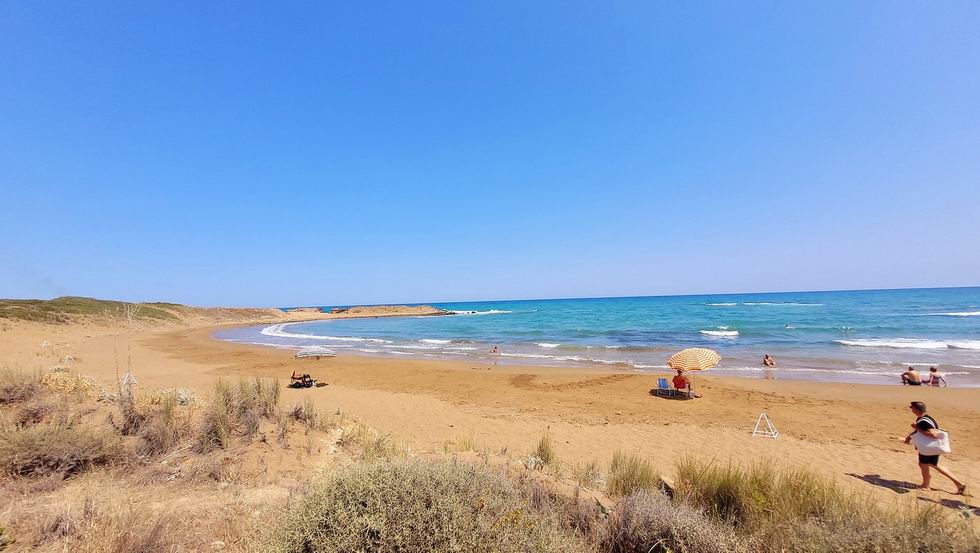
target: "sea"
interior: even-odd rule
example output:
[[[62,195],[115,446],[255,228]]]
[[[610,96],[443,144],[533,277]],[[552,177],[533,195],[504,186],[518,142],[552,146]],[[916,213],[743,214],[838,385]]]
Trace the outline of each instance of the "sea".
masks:
[[[522,365],[596,367],[643,372],[664,372],[668,356],[685,347],[707,347],[716,350],[723,358],[712,374],[762,378],[781,378],[862,383],[899,383],[899,374],[909,365],[925,372],[936,365],[952,387],[980,387],[980,287],[958,288],[593,298],[437,303],[431,305],[451,311],[451,315],[336,320],[268,325],[218,330],[213,336],[218,339],[286,348],[321,348],[345,354]],[[766,353],[776,358],[776,368],[766,368],[760,363]]]

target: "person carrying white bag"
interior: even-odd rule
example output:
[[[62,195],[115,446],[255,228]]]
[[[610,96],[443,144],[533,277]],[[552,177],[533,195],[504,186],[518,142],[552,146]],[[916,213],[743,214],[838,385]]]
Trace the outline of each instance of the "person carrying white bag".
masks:
[[[941,430],[935,419],[926,413],[926,405],[922,402],[914,401],[910,403],[910,408],[917,418],[912,427],[912,432],[905,438],[905,443],[914,443],[918,453],[918,462],[923,480],[920,489],[929,490],[931,478],[930,467],[934,467],[939,472],[951,480],[957,487],[956,495],[964,495],[966,491],[966,485],[957,479],[947,470],[939,465],[940,456],[951,452],[948,433]]]

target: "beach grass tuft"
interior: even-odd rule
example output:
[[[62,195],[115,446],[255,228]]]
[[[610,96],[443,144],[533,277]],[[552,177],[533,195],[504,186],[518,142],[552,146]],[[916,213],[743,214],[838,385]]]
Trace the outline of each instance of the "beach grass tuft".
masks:
[[[539,459],[546,465],[553,464],[557,459],[554,442],[550,434],[550,431],[546,431],[539,440],[533,455]]]
[[[845,491],[832,480],[805,469],[777,469],[773,463],[762,462],[746,467],[728,463],[723,464],[701,459],[686,458],[677,463],[678,484],[676,492],[679,500],[703,510],[721,522],[732,525],[760,551],[910,551],[948,552],[960,551],[963,544],[977,542],[969,525],[948,516],[935,506],[896,511],[882,509],[868,497]]]
[[[641,457],[636,453],[628,453],[621,451],[616,451],[613,455],[607,479],[607,492],[613,496],[626,496],[641,490],[653,489],[657,486],[659,478],[651,463],[646,459]]]

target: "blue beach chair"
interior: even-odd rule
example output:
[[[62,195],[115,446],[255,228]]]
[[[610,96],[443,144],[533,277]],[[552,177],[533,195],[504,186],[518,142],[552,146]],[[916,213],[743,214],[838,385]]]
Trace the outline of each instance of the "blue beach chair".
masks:
[[[658,387],[655,393],[659,396],[664,396],[669,397],[673,396],[676,392],[676,390],[670,387],[668,380],[665,378],[658,378]]]

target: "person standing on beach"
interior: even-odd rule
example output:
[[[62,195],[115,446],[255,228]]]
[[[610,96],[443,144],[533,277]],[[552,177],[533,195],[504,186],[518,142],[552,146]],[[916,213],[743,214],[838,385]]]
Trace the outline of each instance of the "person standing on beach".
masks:
[[[926,412],[926,406],[923,402],[913,401],[910,405],[910,409],[916,417],[915,423],[911,425],[912,431],[905,439],[906,444],[911,443],[913,436],[918,433],[923,434],[931,438],[938,438],[939,425],[937,421]],[[957,487],[956,495],[965,495],[966,485],[957,479],[947,470],[939,465],[940,455],[924,455],[918,452],[918,463],[923,480],[920,489],[929,491],[931,478],[930,467],[934,467],[938,472],[951,480]]]
[[[902,385],[920,386],[922,383],[921,375],[918,372],[913,366],[909,366],[905,372],[901,374]]]

